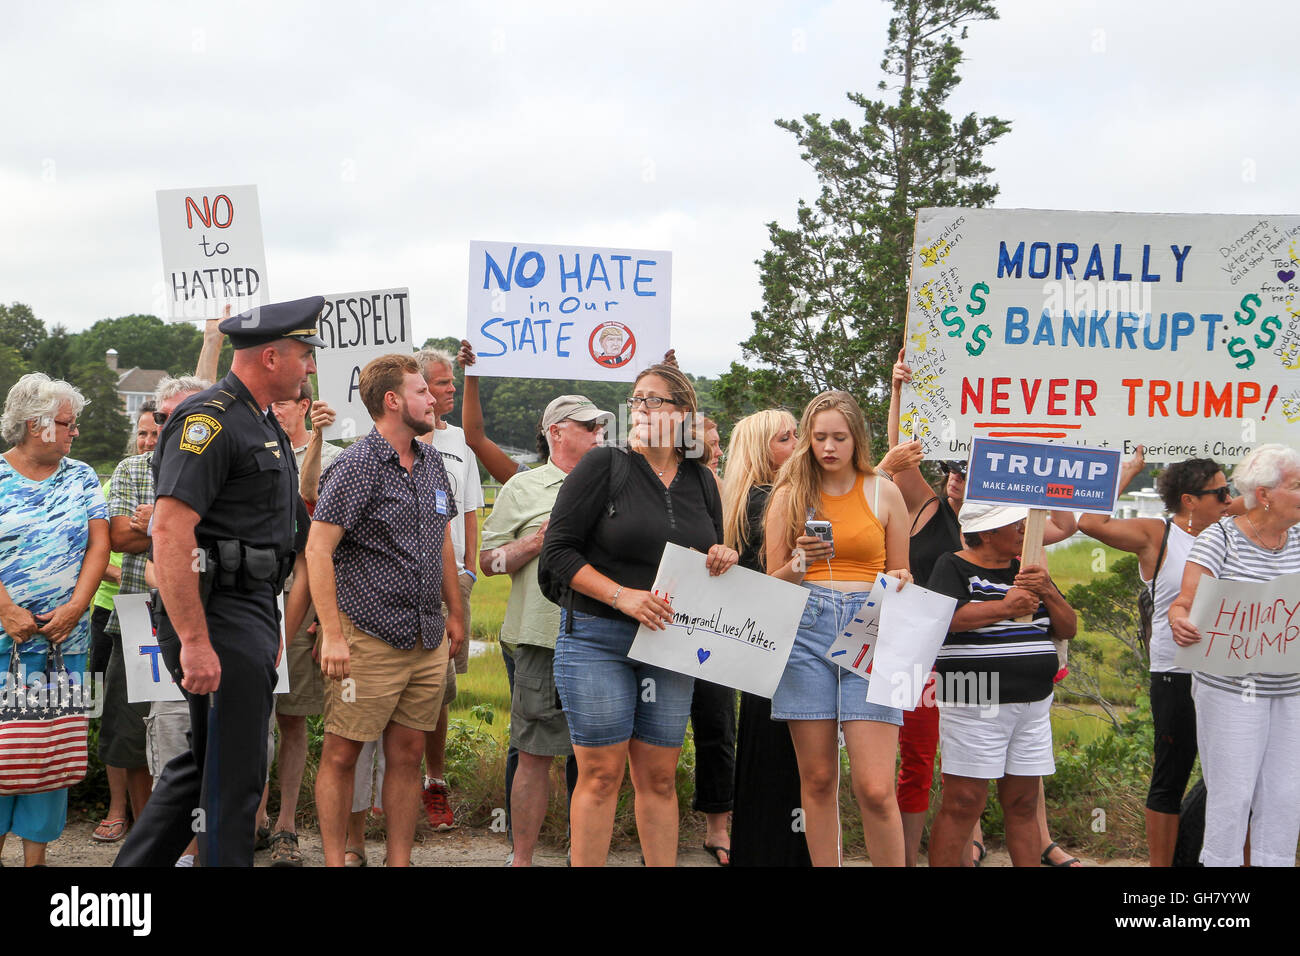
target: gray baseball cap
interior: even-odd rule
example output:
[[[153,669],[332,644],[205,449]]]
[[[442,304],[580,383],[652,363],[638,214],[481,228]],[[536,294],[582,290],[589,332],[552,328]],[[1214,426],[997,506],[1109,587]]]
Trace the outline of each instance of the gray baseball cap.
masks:
[[[560,396],[552,400],[545,409],[541,422],[542,431],[546,431],[550,426],[567,419],[583,422],[588,422],[602,418],[614,418],[613,413],[599,409],[594,403],[582,395],[571,394]]]

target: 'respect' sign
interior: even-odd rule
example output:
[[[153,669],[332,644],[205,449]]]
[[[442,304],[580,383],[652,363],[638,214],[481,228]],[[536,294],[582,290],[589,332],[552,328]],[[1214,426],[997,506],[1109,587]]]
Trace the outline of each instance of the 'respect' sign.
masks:
[[[967,474],[965,501],[1042,509],[1111,514],[1119,492],[1121,453],[1117,450],[976,438],[973,442]]]
[[[917,218],[904,346],[914,377],[902,394],[901,433],[921,439],[929,458],[963,458],[973,437],[1028,439],[1121,449],[1125,455],[1144,443],[1148,462],[1204,457],[1232,463],[1262,442],[1300,443],[1300,216],[1178,215],[947,208],[921,210]]]

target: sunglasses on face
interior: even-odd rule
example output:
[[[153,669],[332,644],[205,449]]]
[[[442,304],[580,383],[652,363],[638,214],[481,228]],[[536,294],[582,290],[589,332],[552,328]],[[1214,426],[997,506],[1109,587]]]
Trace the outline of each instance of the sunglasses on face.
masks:
[[[164,425],[170,413],[166,413],[159,411],[152,412],[153,421],[160,426]]]
[[[1228,503],[1231,496],[1227,485],[1212,489],[1205,489],[1189,493],[1197,497],[1201,497],[1207,495],[1215,495],[1220,503]]]
[[[576,425],[588,432],[594,432],[597,428],[602,427],[603,423],[600,419],[588,421],[582,421],[570,418],[564,420],[570,423]]]
[[[965,480],[966,474],[964,463],[942,461],[938,464],[941,470],[945,475],[955,475],[960,478]]]

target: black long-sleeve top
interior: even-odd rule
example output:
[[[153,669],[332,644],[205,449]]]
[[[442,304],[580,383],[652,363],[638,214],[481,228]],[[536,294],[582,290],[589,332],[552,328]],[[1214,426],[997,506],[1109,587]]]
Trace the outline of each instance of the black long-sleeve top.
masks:
[[[651,590],[666,542],[704,552],[722,541],[721,501],[715,478],[696,459],[683,460],[670,486],[666,488],[641,454],[602,446],[587,453],[564,480],[553,509],[540,558],[539,571],[570,584],[579,569],[588,564],[626,589]],[[613,619],[633,620],[602,601],[572,592],[572,610]],[[610,477],[612,456],[627,454],[628,477],[616,495],[610,499]]]

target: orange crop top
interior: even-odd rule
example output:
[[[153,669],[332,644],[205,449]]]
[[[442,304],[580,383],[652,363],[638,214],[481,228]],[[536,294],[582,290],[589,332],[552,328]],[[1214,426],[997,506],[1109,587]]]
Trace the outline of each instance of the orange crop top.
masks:
[[[834,580],[873,583],[878,575],[886,570],[886,558],[884,528],[873,512],[864,492],[864,475],[859,473],[852,489],[844,495],[829,495],[823,492],[817,518],[831,521],[835,556],[831,559],[815,562],[806,572],[803,580],[811,582]],[[877,475],[875,491],[878,500],[878,483],[881,479]]]

